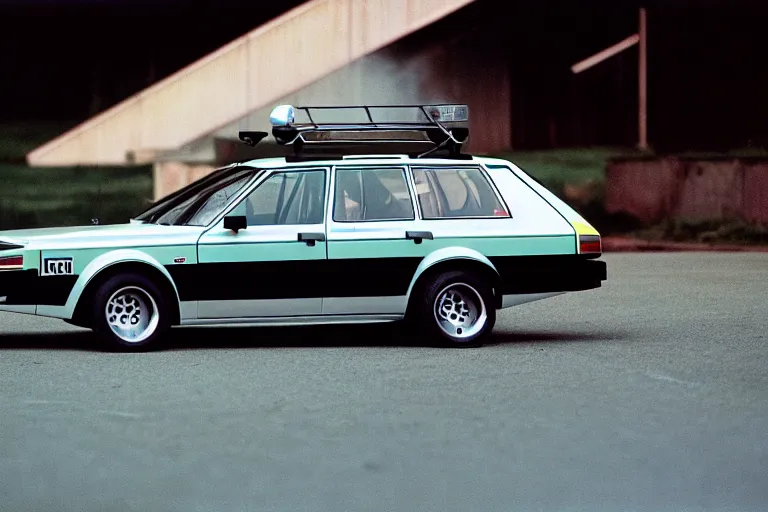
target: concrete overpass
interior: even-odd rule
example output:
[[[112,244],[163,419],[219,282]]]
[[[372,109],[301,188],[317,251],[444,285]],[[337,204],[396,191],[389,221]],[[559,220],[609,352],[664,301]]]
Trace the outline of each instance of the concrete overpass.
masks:
[[[269,110],[277,103],[310,104],[372,103],[394,104],[408,102],[454,101],[469,103],[474,121],[468,150],[479,152],[492,151],[510,146],[509,79],[506,66],[493,66],[477,52],[466,48],[473,34],[451,35],[414,44],[401,44],[407,37],[472,4],[474,0],[312,0],[257,28],[198,61],[30,152],[26,160],[33,166],[116,165],[155,163],[155,194],[158,198],[201,176],[225,159],[216,141],[234,140],[239,129],[265,129]],[[481,47],[480,54],[492,53]]]

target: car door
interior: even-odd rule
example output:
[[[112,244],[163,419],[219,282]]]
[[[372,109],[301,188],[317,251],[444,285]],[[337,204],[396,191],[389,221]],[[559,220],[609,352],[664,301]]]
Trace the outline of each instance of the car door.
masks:
[[[323,313],[331,315],[380,314],[400,314],[405,311],[407,290],[418,265],[429,250],[429,243],[422,243],[423,237],[429,238],[428,234],[413,231],[416,209],[405,166],[349,166],[335,166],[332,177],[333,189],[327,216],[328,255],[327,290],[323,304]]]
[[[324,217],[330,169],[313,167],[304,169],[285,169],[272,171],[255,186],[239,203],[200,238],[198,248],[200,290],[198,305],[198,319],[314,316],[321,314],[323,294],[317,278],[327,258]],[[237,231],[225,228],[225,217],[245,223],[245,228]]]

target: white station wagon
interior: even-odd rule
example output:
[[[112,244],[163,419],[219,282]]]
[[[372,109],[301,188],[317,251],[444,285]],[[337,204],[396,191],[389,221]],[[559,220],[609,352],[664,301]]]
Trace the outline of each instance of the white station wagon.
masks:
[[[461,147],[469,135],[467,105],[408,106],[296,107],[281,105],[269,116],[276,143],[295,149],[286,157],[250,160],[227,166],[159,201],[126,224],[21,230],[0,232],[0,310],[57,318],[93,330],[113,347],[127,351],[149,348],[173,326],[220,325],[292,325],[404,321],[418,333],[454,346],[479,345],[493,329],[497,310],[564,293],[598,288],[607,276],[599,233],[575,211],[510,161],[461,154]],[[317,116],[332,113],[348,115],[356,109],[362,120],[319,122]],[[240,139],[253,147],[268,135],[264,132],[240,132]],[[375,111],[384,112],[385,122],[372,119]],[[413,152],[393,151],[404,146],[422,148]],[[308,118],[303,123],[294,120],[298,112]]]

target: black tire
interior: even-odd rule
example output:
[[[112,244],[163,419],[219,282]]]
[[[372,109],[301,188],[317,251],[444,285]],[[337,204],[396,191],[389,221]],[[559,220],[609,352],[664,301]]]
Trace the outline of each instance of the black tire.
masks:
[[[496,322],[496,310],[494,304],[492,287],[484,280],[471,273],[460,271],[448,271],[435,277],[422,288],[421,296],[417,300],[416,307],[413,312],[416,316],[410,320],[417,324],[421,333],[443,345],[455,347],[479,347],[491,332]],[[442,317],[439,310],[442,297],[445,293],[452,291],[454,297],[462,297],[465,310],[472,310],[467,304],[470,300],[476,303],[475,309],[480,320],[471,327],[465,327],[460,321],[468,321],[473,315],[460,316],[456,308],[454,318],[444,310],[448,317]],[[442,328],[439,319],[442,319],[445,325],[451,325],[456,335],[451,335]],[[449,300],[442,305],[450,309],[458,306],[452,306]],[[473,329],[478,329],[474,333],[466,334]],[[459,325],[452,324],[455,320]]]
[[[110,349],[122,351],[144,351],[154,347],[157,341],[163,337],[170,328],[170,314],[167,300],[159,287],[146,277],[139,274],[128,273],[113,276],[100,285],[95,294],[92,306],[92,327],[101,340],[105,342]],[[111,308],[114,322],[126,322],[122,337],[110,327],[107,311],[108,303],[114,299]],[[132,324],[135,318],[138,326],[134,329]],[[143,332],[139,335],[131,336],[131,333]],[[145,321],[147,324],[146,329],[142,330]],[[133,314],[138,308],[139,314]]]

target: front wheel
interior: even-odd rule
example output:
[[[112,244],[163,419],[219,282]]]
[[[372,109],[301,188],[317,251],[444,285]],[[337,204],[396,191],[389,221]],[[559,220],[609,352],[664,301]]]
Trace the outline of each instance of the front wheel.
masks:
[[[145,350],[155,343],[170,327],[168,310],[162,292],[145,276],[133,274],[125,274],[112,277],[99,287],[93,302],[93,329],[112,348],[127,351]]]
[[[492,289],[487,283],[470,273],[459,271],[451,271],[440,275],[427,286],[421,302],[420,321],[423,331],[453,346],[479,346],[492,330],[496,320],[496,311],[494,305]]]

